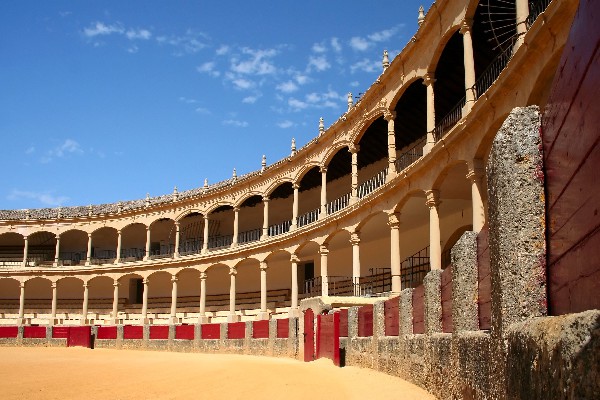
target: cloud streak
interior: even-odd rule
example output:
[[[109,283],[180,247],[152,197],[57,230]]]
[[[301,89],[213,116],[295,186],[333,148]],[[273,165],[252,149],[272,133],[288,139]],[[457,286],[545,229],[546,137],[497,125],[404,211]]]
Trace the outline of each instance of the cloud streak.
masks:
[[[53,207],[60,206],[66,203],[70,198],[66,196],[54,195],[49,192],[45,192],[27,191],[16,189],[12,189],[10,193],[7,195],[7,199],[13,201],[21,200],[23,199],[34,200],[43,206],[48,206]]]

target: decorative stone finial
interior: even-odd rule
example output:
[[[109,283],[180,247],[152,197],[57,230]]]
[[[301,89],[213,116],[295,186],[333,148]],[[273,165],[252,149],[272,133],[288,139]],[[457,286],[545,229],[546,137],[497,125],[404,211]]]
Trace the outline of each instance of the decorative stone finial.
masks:
[[[93,211],[93,206],[90,204],[88,207],[88,216],[90,216],[91,218]]]
[[[324,125],[324,121],[323,117],[320,117],[319,122],[319,136],[323,134],[325,130]]]
[[[233,168],[233,172],[232,177],[233,181],[236,181],[237,179],[237,175],[236,168]]]
[[[208,180],[209,179],[205,178],[203,187],[205,190],[208,189]]]
[[[173,201],[177,201],[179,196],[178,190],[176,185],[175,187],[174,185],[173,197]]]
[[[122,203],[119,201],[117,204],[117,212],[120,213],[122,212],[123,208]]]
[[[267,163],[266,165],[266,155],[264,155],[262,156],[261,167],[261,173],[265,171]]]
[[[353,96],[351,92],[349,92],[347,96],[348,112],[353,106]]]
[[[295,138],[292,138],[291,147],[291,156],[293,156],[295,155],[297,151],[296,150],[296,145]]]
[[[418,24],[420,26],[421,26],[425,19],[425,15],[423,6],[421,5],[419,9]]]
[[[26,209],[24,210],[25,214],[25,219],[28,220],[31,218],[31,213],[29,209]]]
[[[58,207],[57,210],[57,219],[60,219],[61,217],[61,207]]]
[[[388,52],[389,51],[385,50],[383,52],[383,58],[382,62],[383,70],[384,71],[388,68],[390,63],[389,60]]]
[[[149,207],[150,205],[150,198],[149,193],[146,194],[145,203],[145,207]]]

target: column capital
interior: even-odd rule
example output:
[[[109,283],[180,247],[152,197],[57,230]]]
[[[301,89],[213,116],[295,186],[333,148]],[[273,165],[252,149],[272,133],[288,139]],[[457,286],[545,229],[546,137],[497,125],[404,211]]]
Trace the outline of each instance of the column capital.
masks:
[[[25,282],[20,282],[19,287],[21,288],[19,289],[24,289],[25,287]]]
[[[428,190],[425,192],[426,196],[426,204],[429,208],[438,207],[440,203],[439,195],[439,191],[437,190],[431,189],[433,190]]]
[[[178,280],[178,279],[177,275],[173,275],[171,278],[171,282],[177,282]]]
[[[57,287],[57,282],[51,282],[51,288],[54,289]]]
[[[118,235],[121,235],[121,231],[122,233],[121,229],[118,229],[117,232]]]
[[[88,238],[91,238],[92,237],[92,233],[90,231],[88,234]]]
[[[348,151],[352,154],[357,154],[360,150],[360,146],[356,144],[353,144],[348,146]]]
[[[174,220],[174,225],[177,227],[181,226],[180,225],[180,221],[176,220],[175,222]]]
[[[150,231],[150,225],[148,225],[147,227],[146,225],[146,230],[147,232]]]
[[[209,216],[208,213],[204,215],[203,218],[206,222],[207,221],[209,220]]]
[[[269,196],[263,196],[262,199],[263,202],[269,202],[270,200]]]
[[[395,111],[391,111],[386,109],[384,112],[384,119],[389,122],[395,120],[396,116],[396,112]]]
[[[480,168],[472,168],[474,169],[469,169],[468,173],[466,174],[466,178],[472,183],[476,182],[482,179],[484,175],[484,169]]]
[[[327,245],[324,244],[319,247],[319,254],[327,256],[329,253],[329,251]]]
[[[296,254],[292,254],[290,258],[290,261],[293,263],[297,263],[301,260],[299,258]]]
[[[23,235],[24,240],[27,241],[28,239],[28,235]]]
[[[60,233],[56,233],[58,234],[55,234],[55,239],[60,240]]]
[[[292,187],[294,190],[298,190],[300,188],[300,184],[298,183],[294,183],[293,182]]]
[[[436,80],[434,77],[434,73],[430,72],[427,72],[423,77],[423,83],[425,86],[429,86],[434,84]]]
[[[238,213],[240,211],[240,207],[238,206],[234,206],[233,209],[234,213]]]
[[[237,275],[237,271],[236,267],[230,267],[229,270],[229,275],[232,276],[233,276]]]
[[[327,168],[328,170],[327,166],[321,166],[320,165],[319,170],[322,174],[327,173]]]
[[[84,282],[83,284],[83,288],[85,289],[88,288],[88,282]]]
[[[113,285],[113,287],[118,287],[120,284],[118,280],[114,280]]]
[[[207,278],[207,273],[205,272],[201,272],[200,275],[200,279],[202,280],[206,280]]]
[[[266,261],[261,261],[259,267],[261,271],[266,271],[268,269],[268,265]]]
[[[149,281],[150,280],[146,277],[147,278],[143,278],[143,283],[144,285],[148,285]]]
[[[473,21],[474,20],[470,18],[466,18],[461,22],[459,32],[463,35],[468,32],[471,32]]]
[[[400,223],[400,219],[401,213],[397,212],[393,212],[395,213],[389,213],[388,216],[388,224],[392,229],[396,229],[399,228]]]
[[[358,245],[360,242],[359,232],[354,232],[356,233],[352,233],[350,239],[350,243],[353,245]]]

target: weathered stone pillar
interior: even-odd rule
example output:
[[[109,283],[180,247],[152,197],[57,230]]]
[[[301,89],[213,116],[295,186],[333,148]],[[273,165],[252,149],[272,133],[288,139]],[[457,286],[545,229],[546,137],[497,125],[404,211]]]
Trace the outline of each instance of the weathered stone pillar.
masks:
[[[269,198],[270,197],[266,196],[262,198],[263,202],[263,223],[261,240],[264,240],[268,238],[269,234],[268,230],[269,228]]]
[[[426,191],[427,198],[426,203],[430,211],[430,264],[432,270],[441,269],[441,249],[440,228],[438,208],[440,203],[439,198],[439,192],[436,190],[430,190]]]
[[[470,231],[466,231],[460,238],[452,248],[451,252],[452,264],[452,317],[454,332],[471,331],[475,331],[479,329],[478,311],[478,304],[476,300],[478,297],[478,278],[477,255],[477,233]]]
[[[473,21],[470,19],[466,19],[461,22],[460,32],[463,37],[463,52],[465,75],[465,110],[466,112],[470,111],[474,102],[476,97],[475,88],[475,70],[473,52],[473,47],[471,33],[471,29]]]
[[[295,183],[292,185],[293,189],[293,212],[290,230],[292,230],[296,229],[298,225],[298,220],[297,222],[298,217],[299,197],[299,184]]]
[[[408,288],[401,291],[400,295],[399,304],[399,311],[400,315],[399,322],[399,335],[409,335],[413,334],[413,308],[412,304],[413,290],[412,288]]]
[[[326,177],[327,171],[327,167],[324,166],[320,168],[321,175],[321,179],[320,208],[320,212],[319,219],[325,218],[327,215],[327,181]]]
[[[257,316],[259,320],[269,320],[269,314],[267,311],[267,271],[268,265],[266,261],[261,261],[260,264],[261,300],[260,312]]]
[[[354,296],[360,296],[360,278],[361,274],[360,259],[360,244],[359,231],[351,234],[350,242],[352,246],[352,263],[353,273],[352,277],[354,289]]]
[[[208,214],[204,216],[204,220],[203,239],[203,243],[202,254],[207,253],[208,251],[209,231],[209,219]]]
[[[388,123],[388,134],[387,138],[388,144],[388,173],[386,177],[386,182],[395,177],[397,174],[395,160],[396,162],[396,155],[395,132],[395,124],[396,112],[386,110],[384,113],[384,118]]]
[[[391,252],[391,283],[392,287],[391,290],[393,295],[399,294],[401,290],[401,264],[400,241],[400,213],[391,213],[388,217],[388,224],[390,228]]]
[[[524,37],[527,31],[527,18],[529,15],[529,7],[528,0],[516,0],[516,25],[517,39],[515,43],[514,50],[515,52],[524,42]]]
[[[291,260],[291,301],[290,318],[297,317],[299,313],[298,312],[298,266],[299,258],[295,254],[291,254]]]
[[[20,282],[20,290],[19,305],[19,309],[17,325],[21,326],[25,324],[24,315],[25,295],[25,282]]]
[[[49,321],[49,325],[53,326],[56,322],[57,300],[57,282],[52,282],[51,285],[52,292],[51,309],[51,315]]]
[[[472,166],[469,170],[466,176],[471,183],[472,205],[473,232],[480,232],[485,224],[485,211],[482,196],[482,180],[484,176],[484,172],[481,159],[475,159]]]
[[[28,237],[26,234],[24,237],[24,242],[23,261],[23,267],[27,266],[28,252]]]
[[[434,83],[435,81],[433,73],[427,73],[423,78],[423,83],[426,87],[427,105],[427,141],[423,151],[424,155],[430,152],[435,143],[434,131],[435,127],[435,112],[434,89]]]
[[[348,147],[352,158],[351,161],[352,170],[351,175],[351,192],[350,203],[353,204],[358,201],[358,153],[360,149],[358,145],[352,145]]]
[[[329,296],[328,285],[328,257],[329,251],[326,244],[322,244],[319,249],[321,268],[321,296]]]
[[[58,234],[55,236],[56,238],[55,253],[53,265],[54,267],[58,266],[59,261],[60,249],[60,235]]]
[[[88,233],[87,251],[86,254],[86,261],[85,265],[88,266],[92,265],[91,264],[92,248],[92,233]]]
[[[118,324],[118,314],[119,284],[118,280],[114,280],[113,286],[114,288],[113,297],[113,301],[111,319],[111,324],[116,325]]]
[[[174,222],[175,228],[175,240],[174,257],[176,258],[180,256],[180,250],[179,252],[180,242],[180,224],[179,220]]]
[[[202,324],[203,323],[208,323],[208,319],[206,316],[206,282],[207,276],[206,272],[201,272],[200,274],[201,292],[200,297],[199,318],[198,323]]]
[[[233,235],[231,247],[235,247],[238,245],[239,225],[239,212],[240,208],[239,207],[235,207],[233,208],[234,214]]]
[[[178,319],[176,314],[177,310],[177,286],[178,278],[176,275],[171,277],[172,286],[171,305],[169,323],[172,324],[176,324],[178,323]]]
[[[238,322],[239,317],[236,313],[236,281],[237,269],[234,267],[230,267],[229,275],[230,275],[230,299],[229,309],[230,307],[228,318],[228,322]]]
[[[145,255],[144,260],[148,260],[150,257],[151,234],[151,230],[150,226],[147,226],[146,229],[146,236],[145,251]]]
[[[142,325],[145,325],[149,323],[147,316],[148,298],[148,293],[149,287],[148,289],[149,281],[147,277],[143,279],[143,297],[142,310],[142,314],[141,321]]]
[[[117,240],[117,244],[116,257],[114,263],[116,264],[120,263],[121,258],[122,240],[122,234],[121,230],[117,230],[117,235],[118,233]]]
[[[83,285],[84,291],[83,298],[82,313],[82,317],[80,321],[80,325],[86,325],[88,322],[88,307],[89,291],[88,282],[84,282]]]
[[[428,334],[442,332],[442,316],[441,293],[441,278],[442,270],[438,269],[429,272],[425,277],[423,282],[424,288],[424,318],[425,332]]]

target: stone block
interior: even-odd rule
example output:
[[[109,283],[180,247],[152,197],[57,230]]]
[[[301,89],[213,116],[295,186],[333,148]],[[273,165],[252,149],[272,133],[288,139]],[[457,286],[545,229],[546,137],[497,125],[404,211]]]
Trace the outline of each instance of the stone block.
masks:
[[[452,317],[454,332],[471,331],[475,331],[479,329],[478,313],[478,280],[477,257],[477,233],[470,231],[466,231],[460,238],[452,248],[451,252],[452,266]]]
[[[428,334],[437,333],[442,331],[442,317],[441,294],[441,278],[442,270],[432,270],[425,276],[423,284],[424,286],[424,314],[425,332]]]
[[[413,289],[409,288],[401,291],[400,295],[399,306],[399,311],[400,315],[399,320],[399,335],[411,335],[413,332],[413,315],[412,311],[413,309],[412,305]]]

